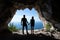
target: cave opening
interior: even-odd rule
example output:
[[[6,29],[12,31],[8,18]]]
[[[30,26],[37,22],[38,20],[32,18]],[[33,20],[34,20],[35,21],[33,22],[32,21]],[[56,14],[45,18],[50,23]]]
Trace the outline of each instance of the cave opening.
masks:
[[[38,11],[35,8],[32,8],[31,10],[29,8],[25,8],[23,11],[21,8],[20,10],[16,10],[16,12],[9,24],[8,24],[8,27],[11,31],[16,31],[15,29],[22,30],[21,20],[24,14],[26,17],[29,25],[27,25],[28,26],[28,30],[31,30],[31,27],[30,27],[30,20],[32,18],[33,15],[35,20],[35,26],[34,26],[34,30],[39,30],[45,28],[43,27],[43,23],[42,20],[40,19],[38,14],[39,14]],[[16,27],[14,28],[14,27]],[[14,30],[13,30],[14,29]]]

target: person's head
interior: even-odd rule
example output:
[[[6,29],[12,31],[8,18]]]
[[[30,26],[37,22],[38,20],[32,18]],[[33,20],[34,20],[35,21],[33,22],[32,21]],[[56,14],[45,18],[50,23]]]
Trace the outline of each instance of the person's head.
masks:
[[[23,15],[23,18],[25,18],[25,15]]]
[[[33,19],[34,19],[33,15],[32,18]]]

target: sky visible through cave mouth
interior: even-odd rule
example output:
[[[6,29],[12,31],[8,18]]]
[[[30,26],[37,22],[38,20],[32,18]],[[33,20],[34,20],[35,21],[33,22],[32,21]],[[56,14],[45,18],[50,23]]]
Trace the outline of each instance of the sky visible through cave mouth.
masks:
[[[38,12],[33,8],[30,10],[27,8],[23,9],[25,10],[17,10],[15,14],[10,23],[15,23],[13,24],[17,26],[17,28],[20,28],[21,24],[20,21],[21,23],[21,19],[23,16],[24,14],[26,17],[28,22],[30,23],[30,20],[32,16],[34,16],[36,29],[39,29],[37,28],[42,27],[43,26],[42,22],[39,18]],[[38,23],[38,24],[37,25],[37,23]],[[40,27],[38,27],[38,26],[39,26]]]

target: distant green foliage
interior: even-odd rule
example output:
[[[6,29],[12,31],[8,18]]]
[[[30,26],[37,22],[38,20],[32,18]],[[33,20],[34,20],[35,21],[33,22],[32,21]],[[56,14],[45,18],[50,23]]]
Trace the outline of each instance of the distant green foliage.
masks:
[[[15,25],[12,24],[14,23],[10,23],[8,29],[13,32],[19,31],[18,30]]]
[[[46,26],[46,31],[50,31],[51,26],[50,23],[47,23]]]

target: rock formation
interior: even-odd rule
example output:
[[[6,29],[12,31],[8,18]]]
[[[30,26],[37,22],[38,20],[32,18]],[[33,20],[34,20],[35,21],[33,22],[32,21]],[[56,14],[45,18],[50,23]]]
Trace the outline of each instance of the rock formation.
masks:
[[[60,14],[59,8],[60,10],[59,5],[59,0],[0,0],[0,30],[7,29],[8,27],[8,23],[10,22],[16,11],[18,8],[18,10],[28,8],[31,10],[33,8],[35,8],[39,13],[39,17],[42,18],[46,18],[44,19],[52,23],[54,27],[58,29],[60,27],[56,27],[59,25],[56,26],[56,24],[60,23],[60,19],[59,12]]]

